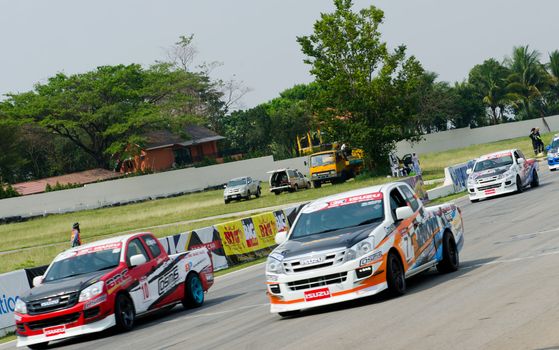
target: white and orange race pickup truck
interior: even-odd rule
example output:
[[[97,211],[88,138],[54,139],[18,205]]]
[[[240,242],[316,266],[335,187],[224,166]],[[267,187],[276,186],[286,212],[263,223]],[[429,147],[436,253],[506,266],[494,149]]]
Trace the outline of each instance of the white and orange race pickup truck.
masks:
[[[15,312],[17,346],[27,346],[33,349],[43,348],[51,341],[79,335],[102,331],[114,326],[123,331],[132,330],[136,317],[180,303],[187,307],[198,307],[204,303],[204,292],[208,290],[213,283],[213,268],[210,252],[204,248],[173,255],[167,255],[160,242],[150,233],[136,233],[95,242],[70,249],[58,255],[50,265],[43,276],[35,277],[33,283],[35,287],[16,301]]]
[[[268,257],[266,267],[267,292],[270,299],[272,313],[278,313],[282,316],[290,316],[302,309],[325,305],[373,295],[387,289],[397,296],[406,292],[406,278],[436,266],[440,272],[449,272],[457,270],[459,265],[459,252],[464,244],[461,211],[453,203],[426,208],[407,183],[397,182],[338,194],[316,200],[308,204],[300,211],[289,232],[281,231],[276,236],[276,241],[279,245]]]

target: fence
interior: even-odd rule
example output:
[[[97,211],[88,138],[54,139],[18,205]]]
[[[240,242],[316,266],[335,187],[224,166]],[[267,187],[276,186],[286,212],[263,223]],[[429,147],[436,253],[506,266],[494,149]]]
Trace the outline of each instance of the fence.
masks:
[[[243,176],[248,176],[263,181],[268,181],[268,171],[284,167],[296,168],[304,173],[308,172],[308,168],[305,164],[306,157],[275,161],[272,156],[258,158],[209,166],[200,168],[191,168],[91,184],[79,188],[0,200],[0,219],[4,218],[5,221],[16,221],[21,218],[91,209],[107,206],[124,204],[194,192],[222,185],[232,178]]]
[[[411,143],[407,141],[402,141],[396,144],[398,156],[414,152],[419,154],[433,152],[438,152],[465,147],[472,145],[497,141],[524,136],[528,137],[531,128],[535,127],[539,127],[542,132],[547,132],[547,128],[544,124],[541,118],[536,119],[527,120],[501,124],[492,126],[470,129],[472,128],[462,128],[424,135],[423,140],[417,143]],[[551,130],[555,131],[559,130],[559,115],[547,117],[545,119]]]

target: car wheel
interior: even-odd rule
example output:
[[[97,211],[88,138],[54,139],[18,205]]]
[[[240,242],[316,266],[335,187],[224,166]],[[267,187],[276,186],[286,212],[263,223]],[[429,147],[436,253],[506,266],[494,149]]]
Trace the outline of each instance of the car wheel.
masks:
[[[134,306],[131,299],[127,295],[123,294],[119,294],[116,299],[115,304],[115,315],[116,325],[119,330],[124,332],[129,331],[133,328],[135,320],[135,311]]]
[[[256,195],[256,198],[259,198],[261,195],[261,189],[262,188],[258,187]]]
[[[552,172],[558,170],[555,168],[549,170],[552,171]]]
[[[298,190],[298,186],[299,185],[295,184],[293,190],[293,192],[297,192]]]
[[[479,199],[470,199],[471,203],[475,203],[479,202]]]
[[[40,343],[28,345],[28,348],[35,350],[47,349],[48,345],[49,342],[43,342],[41,343]]]
[[[534,170],[534,171],[531,184],[531,188],[534,188],[539,186],[539,178],[538,174],[536,170]]]
[[[275,196],[276,195],[278,195],[282,192],[278,190],[274,191]]]
[[[247,194],[245,198],[247,200],[249,200],[251,198],[251,194],[250,190],[247,190]]]
[[[459,254],[452,234],[448,233],[444,233],[443,242],[443,246],[442,259],[436,266],[438,271],[442,273],[447,273],[452,272],[458,270],[459,264]]]
[[[389,253],[387,260],[387,267],[386,278],[389,292],[394,296],[399,296],[404,294],[406,290],[406,285],[404,269],[400,260],[394,253]]]
[[[314,188],[320,188],[321,186],[321,182],[319,181],[313,181],[313,184]]]
[[[185,282],[185,288],[184,295],[182,303],[185,308],[194,308],[199,307],[203,304],[204,300],[204,292],[203,288],[202,283],[198,275],[194,273],[190,273],[187,278]]]
[[[294,311],[279,312],[278,314],[282,317],[292,317],[298,315],[300,312],[300,310],[292,310]]]
[[[517,193],[521,193],[523,192],[523,188],[521,180],[519,176],[517,176],[516,181],[516,185],[517,189],[516,191]]]
[[[225,204],[229,204],[230,200],[226,199],[224,201]]]

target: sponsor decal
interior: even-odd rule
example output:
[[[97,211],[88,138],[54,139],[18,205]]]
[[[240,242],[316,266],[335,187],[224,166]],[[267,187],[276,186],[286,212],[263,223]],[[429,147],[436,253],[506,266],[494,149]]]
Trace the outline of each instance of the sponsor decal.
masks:
[[[106,281],[108,293],[110,294],[116,290],[119,287],[127,283],[131,279],[128,275],[128,268],[125,268],[123,271],[117,274],[110,278]]]
[[[86,248],[77,250],[75,254],[79,256],[81,255],[93,253],[105,250],[121,251],[120,250],[122,246],[122,242],[116,242],[114,243],[110,243]]]
[[[490,159],[494,159],[508,156],[512,156],[511,152],[501,152],[503,153],[498,153],[494,154],[484,157],[480,158],[483,160]]]
[[[363,258],[360,261],[360,267],[370,264],[382,258],[382,253],[383,252],[379,251],[373,254]]]
[[[143,276],[140,280],[140,287],[142,291],[143,300],[149,300],[150,296],[150,293],[148,280],[146,276]]]
[[[203,248],[207,248],[208,250],[213,251],[218,249],[222,247],[221,241],[216,241],[218,240],[207,243],[204,243],[196,245],[193,245],[188,249],[193,250]]]
[[[57,297],[57,299],[50,299],[46,301],[41,303],[41,307],[47,307],[57,305],[58,305],[60,301]]]
[[[65,325],[60,325],[62,326],[58,326],[46,328],[43,329],[43,332],[46,337],[50,337],[66,333]]]
[[[106,301],[107,300],[107,296],[108,295],[104,294],[100,296],[99,297],[89,301],[84,305],[84,310],[89,309],[98,305]]]
[[[380,192],[376,192],[374,193],[364,194],[362,195],[354,196],[333,201],[327,203],[327,207],[323,209],[328,209],[350,204],[364,202],[382,200],[384,195]]]
[[[489,190],[485,190],[484,193],[484,194],[488,195],[497,193],[496,192],[496,189],[487,189]]]
[[[320,288],[322,289],[317,289],[309,291],[304,292],[305,301],[308,302],[316,300],[325,299],[332,297],[328,288]]]
[[[323,262],[325,258],[323,256],[321,257],[313,257],[305,259],[300,261],[300,265],[309,265],[318,263]]]
[[[179,279],[179,275],[178,266],[174,266],[173,268],[164,275],[158,279],[158,293],[160,296],[171,289],[173,287],[174,287]]]

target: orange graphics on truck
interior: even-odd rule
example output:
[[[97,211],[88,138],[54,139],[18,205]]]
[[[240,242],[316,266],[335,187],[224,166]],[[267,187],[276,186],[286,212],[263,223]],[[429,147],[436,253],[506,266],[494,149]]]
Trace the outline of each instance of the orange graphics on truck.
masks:
[[[270,298],[271,312],[286,316],[303,309],[354,299],[375,294],[387,289],[397,295],[406,291],[406,278],[435,266],[442,272],[455,271],[459,265],[459,252],[463,245],[463,226],[459,209],[451,203],[426,209],[410,186],[402,181],[339,194],[314,201],[302,208],[288,233],[282,231],[275,237],[278,245],[268,257],[266,265],[267,292]]]

